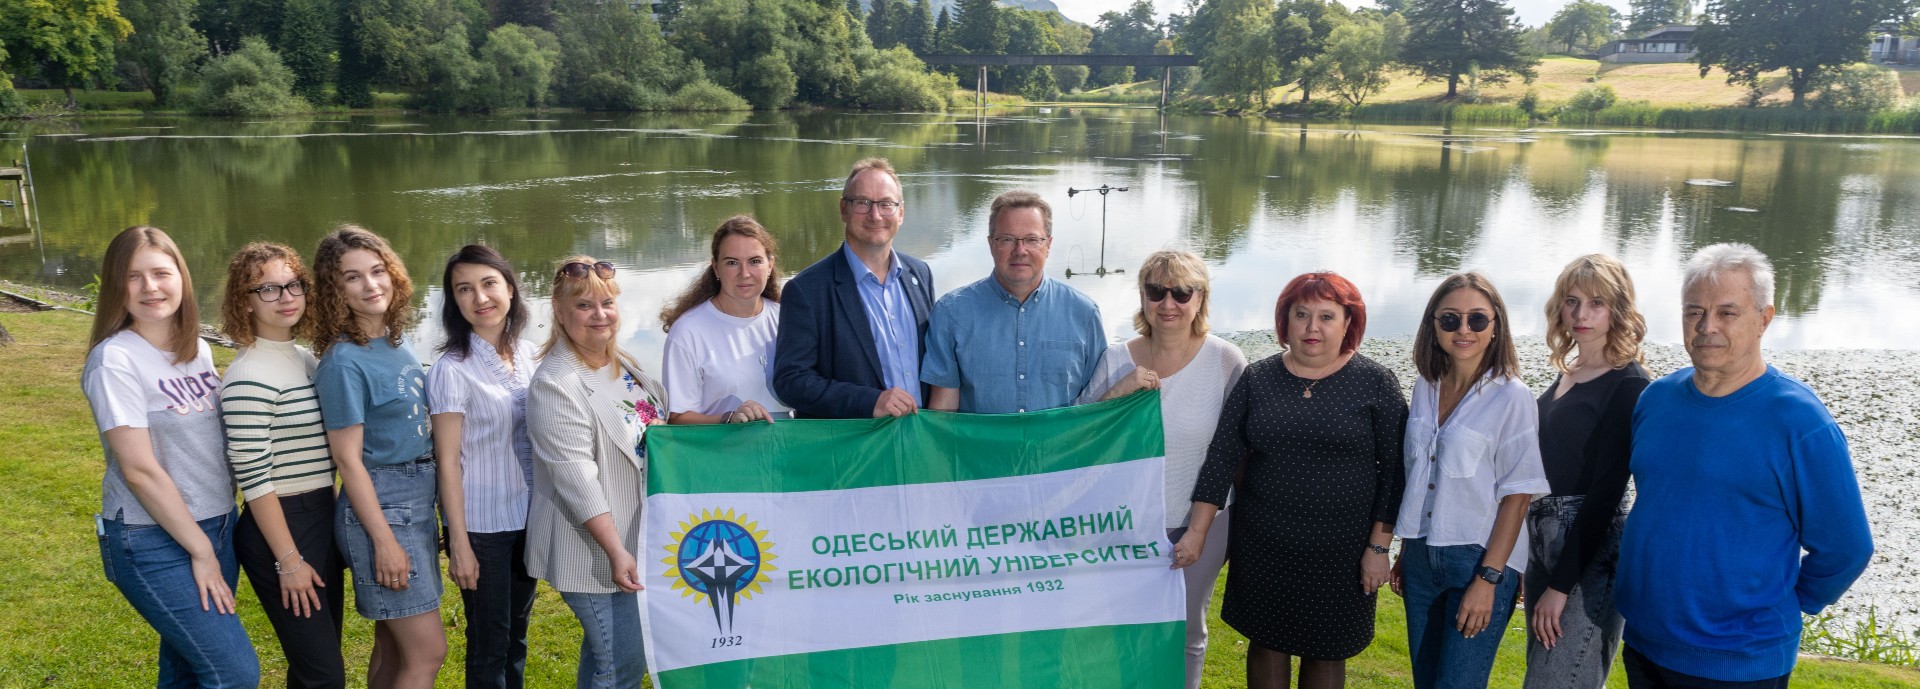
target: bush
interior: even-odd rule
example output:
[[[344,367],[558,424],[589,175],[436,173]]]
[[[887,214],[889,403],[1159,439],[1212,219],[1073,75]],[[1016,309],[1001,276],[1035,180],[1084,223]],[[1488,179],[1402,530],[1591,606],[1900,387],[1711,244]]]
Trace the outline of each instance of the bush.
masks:
[[[557,40],[545,30],[504,23],[490,32],[486,43],[479,52],[480,106],[484,109],[538,107],[545,106],[560,52]]]
[[[666,104],[667,109],[678,111],[737,111],[754,109],[747,100],[704,78],[688,84],[672,95]]]
[[[797,93],[798,79],[784,51],[774,49],[740,65],[736,74],[735,83],[738,88],[749,94],[754,109],[780,109],[789,104]]]
[[[570,100],[582,107],[591,110],[634,111],[659,110],[668,109],[668,100],[665,94],[607,72],[598,72],[590,75],[580,82]]]
[[[1823,109],[1862,112],[1871,112],[1892,109],[1901,102],[1902,88],[1897,75],[1890,70],[1866,64],[1854,64],[1846,67],[1826,77],[1818,88],[1813,101],[1814,107]]]
[[[1538,94],[1535,90],[1530,88],[1522,96],[1516,103],[1516,107],[1527,113],[1531,117],[1537,118],[1540,117],[1540,106],[1541,102]]]
[[[1582,112],[1597,112],[1614,106],[1618,100],[1617,92],[1609,85],[1602,84],[1583,88],[1572,97],[1567,104],[1567,109]]]
[[[311,105],[291,92],[295,77],[265,41],[257,37],[248,37],[242,40],[238,50],[213,60],[202,70],[202,84],[192,109],[199,114],[253,117],[278,116],[310,111]]]
[[[863,49],[854,56],[859,69],[858,80],[853,94],[854,106],[871,109],[928,111],[935,112],[944,111],[948,105],[947,96],[958,88],[955,76],[928,72],[923,62],[908,49],[898,46],[885,50]]]
[[[452,112],[460,110],[486,109],[479,88],[483,72],[483,65],[471,55],[464,25],[456,24],[446,28],[440,40],[426,46],[420,53],[420,63],[425,71],[425,77],[414,97],[414,107],[433,112]]]
[[[12,87],[11,79],[5,72],[0,72],[0,119],[7,119],[19,117],[25,112],[26,107],[24,101]]]

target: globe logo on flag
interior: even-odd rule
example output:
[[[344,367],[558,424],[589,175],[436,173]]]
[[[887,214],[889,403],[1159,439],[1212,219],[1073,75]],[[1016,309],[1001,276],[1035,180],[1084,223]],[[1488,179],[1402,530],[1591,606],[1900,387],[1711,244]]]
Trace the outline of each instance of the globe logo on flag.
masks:
[[[670,566],[664,575],[673,580],[671,588],[685,597],[710,604],[717,626],[723,634],[732,629],[735,607],[740,600],[751,600],[754,594],[765,592],[761,584],[772,581],[764,572],[774,569],[768,562],[776,557],[770,549],[774,544],[766,540],[767,532],[745,517],[731,511],[704,510],[679,524],[680,530],[669,534],[672,542],[664,547],[671,555],[661,561]]]

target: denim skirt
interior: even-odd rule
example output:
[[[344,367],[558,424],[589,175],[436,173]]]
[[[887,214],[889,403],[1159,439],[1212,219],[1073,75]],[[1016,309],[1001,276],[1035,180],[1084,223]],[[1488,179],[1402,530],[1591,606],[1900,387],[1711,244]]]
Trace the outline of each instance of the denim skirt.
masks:
[[[349,565],[354,590],[356,611],[364,618],[377,621],[403,618],[438,609],[443,590],[438,559],[437,488],[435,462],[428,460],[367,468],[385,521],[408,558],[407,589],[393,590],[377,580],[374,545],[364,526],[362,515],[356,513],[345,493],[336,501],[335,538]]]

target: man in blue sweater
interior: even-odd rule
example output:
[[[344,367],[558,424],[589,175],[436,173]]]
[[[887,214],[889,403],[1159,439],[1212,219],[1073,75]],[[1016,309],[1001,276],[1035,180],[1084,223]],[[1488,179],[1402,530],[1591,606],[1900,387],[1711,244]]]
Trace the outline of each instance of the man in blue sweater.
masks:
[[[1807,386],[1766,364],[1759,344],[1774,314],[1772,265],[1764,255],[1747,244],[1717,244],[1700,249],[1688,262],[1683,287],[1686,348],[1694,366],[1669,375],[1646,388],[1634,413],[1631,466],[1638,494],[1623,535],[1615,596],[1626,622],[1624,666],[1633,689],[1680,687],[1786,687],[1798,653],[1802,612],[1812,614],[1837,601],[1868,564],[1873,545],[1845,437],[1821,401]]]

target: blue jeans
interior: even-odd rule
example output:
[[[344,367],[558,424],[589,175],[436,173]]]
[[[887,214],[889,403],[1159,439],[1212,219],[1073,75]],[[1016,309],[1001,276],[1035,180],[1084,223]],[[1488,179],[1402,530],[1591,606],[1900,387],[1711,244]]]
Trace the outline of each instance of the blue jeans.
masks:
[[[520,689],[524,684],[529,619],[536,592],[537,580],[528,576],[525,564],[526,530],[467,534],[478,568],[477,589],[459,591],[467,613],[466,642],[466,686],[470,689]]]
[[[1501,583],[1495,587],[1491,617],[1485,630],[1469,639],[1456,629],[1459,607],[1469,585],[1477,579],[1476,572],[1486,551],[1481,545],[1427,546],[1425,539],[1404,540],[1401,564],[1408,639],[1415,689],[1485,689],[1499,645],[1511,616],[1520,573],[1507,567]]]
[[[159,525],[128,525],[117,519],[103,520],[104,533],[98,537],[105,575],[160,637],[157,688],[256,687],[260,681],[259,661],[249,638],[237,615],[202,609],[199,592],[192,573],[191,556]],[[225,582],[231,588],[237,586],[238,566],[232,544],[238,510],[197,522],[214,548]]]
[[[646,672],[646,667],[639,614],[637,593],[626,592],[606,594],[561,592],[562,599],[573,611],[584,629],[576,680],[578,689],[638,689]]]

